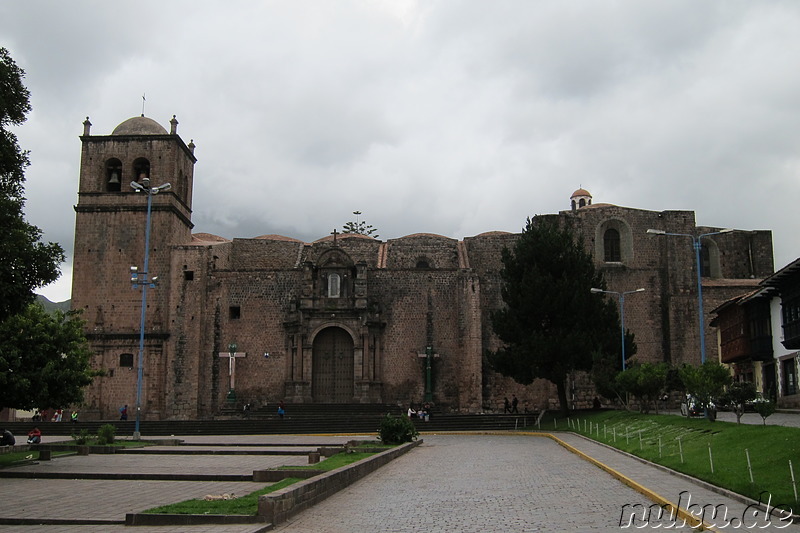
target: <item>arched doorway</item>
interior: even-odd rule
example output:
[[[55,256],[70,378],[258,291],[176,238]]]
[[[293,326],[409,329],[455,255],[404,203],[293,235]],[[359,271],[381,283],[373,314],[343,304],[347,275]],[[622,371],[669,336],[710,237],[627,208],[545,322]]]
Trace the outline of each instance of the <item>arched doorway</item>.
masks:
[[[312,391],[313,401],[317,403],[348,403],[353,401],[354,391],[354,354],[352,337],[344,330],[337,327],[330,327],[321,331],[315,338],[313,344],[312,377]]]

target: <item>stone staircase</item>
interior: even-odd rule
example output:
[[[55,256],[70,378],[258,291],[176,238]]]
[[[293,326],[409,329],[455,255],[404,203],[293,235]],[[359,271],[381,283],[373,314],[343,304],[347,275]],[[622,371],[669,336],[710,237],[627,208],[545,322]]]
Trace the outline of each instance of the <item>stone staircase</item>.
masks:
[[[290,434],[334,433],[340,434],[357,433],[376,433],[381,419],[388,413],[398,416],[405,410],[395,405],[373,404],[298,404],[286,406],[286,414],[282,420],[277,416],[277,407],[271,405],[245,413],[231,409],[214,419],[157,421],[140,420],[140,431],[143,436],[201,435]],[[513,430],[535,425],[537,415],[531,414],[510,415],[506,414],[450,414],[438,412],[434,409],[428,423],[418,419],[412,419],[420,432]],[[1,424],[16,436],[18,444],[24,444],[28,430],[37,425],[45,437],[51,435],[67,436],[84,429],[95,435],[100,426],[110,423],[117,427],[117,436],[124,437],[134,434],[135,420],[123,421],[118,420],[69,422],[7,422]]]

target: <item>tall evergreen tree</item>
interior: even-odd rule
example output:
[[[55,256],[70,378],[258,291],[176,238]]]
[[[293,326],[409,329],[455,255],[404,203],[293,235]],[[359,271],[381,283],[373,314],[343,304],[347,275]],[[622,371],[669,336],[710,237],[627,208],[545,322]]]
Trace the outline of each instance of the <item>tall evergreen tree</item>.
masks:
[[[526,227],[512,250],[504,249],[502,256],[503,267],[500,273],[503,284],[501,294],[506,306],[493,312],[491,318],[493,329],[505,346],[489,355],[489,363],[497,371],[527,385],[537,378],[547,379],[556,385],[561,411],[568,413],[566,378],[571,372],[591,370],[594,354],[610,354],[620,361],[619,319],[614,302],[590,291],[592,287],[606,289],[602,275],[595,271],[592,259],[568,227],[560,228],[555,217],[540,216],[527,220]]]
[[[29,164],[28,153],[19,147],[16,137],[8,127],[22,125],[30,109],[29,92],[22,82],[24,71],[17,66],[6,49],[0,46],[0,229],[0,312],[0,322],[21,311],[35,299],[33,290],[55,281],[60,274],[59,265],[64,259],[64,251],[58,244],[40,242],[42,233],[39,228],[28,223],[24,217],[24,171]]]
[[[373,237],[377,239],[379,236],[377,233],[377,229],[358,218],[362,214],[359,210],[352,213],[357,216],[356,221],[350,221],[344,224],[343,227],[342,233],[347,234],[359,234]]]

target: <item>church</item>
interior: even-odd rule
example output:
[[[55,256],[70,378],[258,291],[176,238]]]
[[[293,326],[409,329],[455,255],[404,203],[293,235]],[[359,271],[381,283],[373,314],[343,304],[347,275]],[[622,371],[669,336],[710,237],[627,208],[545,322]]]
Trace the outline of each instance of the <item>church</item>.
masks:
[[[140,388],[142,420],[211,418],[244,404],[363,403],[402,405],[429,401],[443,411],[467,413],[501,411],[504,396],[519,396],[521,410],[556,406],[555,386],[541,379],[526,387],[493,372],[486,364],[485,352],[500,347],[490,325],[490,312],[501,307],[501,250],[514,244],[517,234],[493,231],[457,239],[426,232],[383,241],[359,234],[328,234],[310,243],[277,234],[228,239],[206,233],[193,233],[192,212],[195,146],[179,137],[175,116],[166,127],[142,115],[121,122],[109,135],[92,134],[89,119],[84,122],[74,248],[72,307],[81,310],[93,355],[92,367],[103,372],[87,390],[81,413],[83,419],[112,419],[121,405],[134,405]],[[704,335],[708,359],[719,359],[715,337],[707,318],[702,332],[699,325],[698,278],[702,279],[703,316],[723,302],[753,287],[773,272],[772,232],[696,226],[693,211],[651,211],[593,202],[590,192],[580,189],[573,193],[565,210],[549,215],[572,223],[615,295],[644,288],[624,299],[625,327],[635,334],[638,361],[699,364],[698,340]],[[590,405],[593,393],[585,377],[573,376],[568,389],[575,407]],[[699,256],[691,245],[697,237]]]

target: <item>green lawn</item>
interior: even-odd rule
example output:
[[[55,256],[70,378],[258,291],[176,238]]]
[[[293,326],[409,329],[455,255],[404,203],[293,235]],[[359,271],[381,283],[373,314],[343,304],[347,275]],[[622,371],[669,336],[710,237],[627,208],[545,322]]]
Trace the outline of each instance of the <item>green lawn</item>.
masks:
[[[278,490],[302,480],[298,478],[287,478],[262,489],[243,496],[228,500],[218,500],[206,501],[202,499],[194,499],[163,506],[143,511],[149,514],[211,514],[234,515],[256,515],[259,496]],[[292,469],[301,468],[308,468],[318,470],[332,470],[374,455],[373,453],[339,453],[317,464],[299,467],[287,467]]]
[[[701,418],[688,419],[677,415],[646,415],[623,411],[602,411],[573,415],[569,420],[559,419],[558,430],[571,430],[648,460],[755,499],[764,491],[773,496],[773,503],[796,504],[789,466],[791,460],[796,482],[800,485],[800,428],[743,424],[717,421],[711,422]],[[752,469],[753,483],[749,480]],[[750,470],[748,466],[748,452],[750,460]]]

